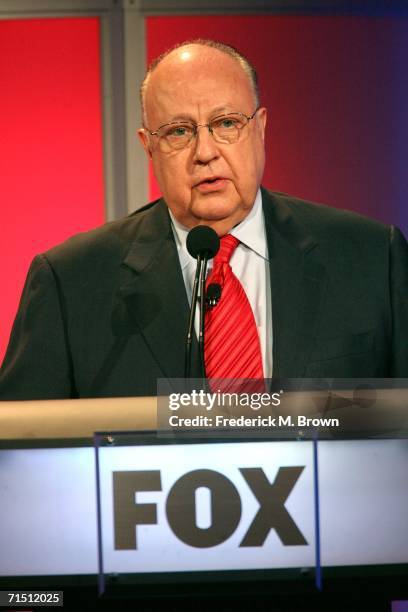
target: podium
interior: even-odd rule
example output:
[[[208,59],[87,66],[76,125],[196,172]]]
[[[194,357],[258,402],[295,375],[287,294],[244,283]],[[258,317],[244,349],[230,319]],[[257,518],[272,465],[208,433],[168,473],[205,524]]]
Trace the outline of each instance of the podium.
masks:
[[[91,589],[94,597],[169,597],[176,594],[224,597],[235,594],[265,593],[265,597],[309,594],[312,598],[355,589],[359,593],[365,580],[369,594],[380,592],[387,600],[408,598],[408,440],[402,439],[343,440],[242,438],[236,439],[161,435],[158,429],[156,398],[119,398],[115,399],[65,400],[26,402],[3,402],[0,407],[0,589]]]

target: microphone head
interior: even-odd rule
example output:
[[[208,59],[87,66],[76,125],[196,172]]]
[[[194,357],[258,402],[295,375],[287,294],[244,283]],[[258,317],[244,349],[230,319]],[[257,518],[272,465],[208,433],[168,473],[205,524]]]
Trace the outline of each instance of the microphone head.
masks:
[[[209,259],[213,258],[218,252],[220,245],[220,240],[216,232],[210,227],[204,225],[200,225],[191,229],[188,234],[186,243],[187,249],[191,256],[195,258],[199,255],[203,257],[205,256]]]
[[[219,301],[221,297],[222,292],[222,288],[220,284],[216,283],[210,283],[207,288],[206,293],[206,303],[208,308],[214,307]]]
[[[214,300],[217,301],[220,299],[222,291],[221,285],[217,283],[210,283],[207,288],[206,295],[207,298],[212,301]]]

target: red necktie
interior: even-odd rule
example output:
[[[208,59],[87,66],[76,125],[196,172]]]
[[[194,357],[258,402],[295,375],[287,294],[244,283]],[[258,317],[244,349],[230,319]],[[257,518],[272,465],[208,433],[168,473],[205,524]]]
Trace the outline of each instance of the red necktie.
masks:
[[[229,234],[221,238],[220,250],[214,259],[213,268],[206,281],[206,288],[212,283],[220,284],[222,291],[220,301],[215,306],[207,308],[205,316],[205,362],[207,379],[257,379],[256,389],[259,390],[260,378],[263,385],[263,369],[259,337],[253,313],[246,294],[240,282],[233,272],[229,263],[232,255],[239,243],[238,239]],[[222,391],[233,390],[234,381],[228,382],[221,383]],[[240,390],[251,390],[246,383]],[[221,386],[212,381],[211,388]]]

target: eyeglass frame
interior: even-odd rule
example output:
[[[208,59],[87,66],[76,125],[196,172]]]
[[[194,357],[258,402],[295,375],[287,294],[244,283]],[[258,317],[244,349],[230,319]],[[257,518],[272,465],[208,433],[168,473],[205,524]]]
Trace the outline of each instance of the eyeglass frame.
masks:
[[[148,128],[144,126],[143,129],[147,131],[151,135],[156,137],[161,138],[158,133],[162,128],[172,125],[176,125],[186,123],[188,123],[192,125],[194,129],[193,135],[192,136],[185,146],[180,149],[181,150],[185,149],[197,135],[198,131],[198,128],[207,127],[215,142],[217,142],[220,144],[236,144],[234,143],[223,142],[217,141],[214,137],[213,132],[210,126],[212,122],[223,117],[227,117],[233,115],[239,115],[246,118],[247,122],[239,131],[248,125],[249,121],[253,119],[256,114],[262,107],[258,106],[253,113],[249,116],[241,112],[236,112],[228,113],[214,117],[211,121],[206,124],[197,124],[193,122],[188,120],[182,121],[175,121],[164,124],[160,126],[154,131],[149,130]],[[240,141],[239,140],[239,135],[238,138],[236,142]]]

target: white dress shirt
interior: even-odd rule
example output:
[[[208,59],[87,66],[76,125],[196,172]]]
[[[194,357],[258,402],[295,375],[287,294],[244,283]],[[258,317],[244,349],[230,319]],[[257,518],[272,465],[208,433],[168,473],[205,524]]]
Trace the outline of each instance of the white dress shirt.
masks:
[[[253,207],[247,217],[229,232],[240,241],[230,260],[231,268],[241,283],[246,293],[253,312],[259,335],[264,373],[265,378],[272,378],[272,311],[268,252],[262,203],[262,197],[259,189]],[[181,268],[188,297],[190,304],[196,268],[196,260],[187,252],[186,241],[189,230],[178,222],[169,210]],[[198,312],[196,313],[195,330],[198,337],[199,323]],[[213,260],[208,261],[208,273],[212,270]]]

